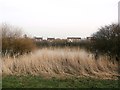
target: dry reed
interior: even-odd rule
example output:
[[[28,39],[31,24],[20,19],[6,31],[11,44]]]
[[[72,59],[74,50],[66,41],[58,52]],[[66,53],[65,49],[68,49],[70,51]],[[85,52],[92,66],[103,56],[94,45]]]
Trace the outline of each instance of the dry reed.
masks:
[[[47,77],[52,77],[50,76],[59,77],[64,77],[73,76],[80,77],[82,76],[91,77],[105,79],[117,79],[118,73],[118,67],[117,62],[113,62],[109,60],[108,59],[106,56],[99,56],[101,57],[97,60],[95,60],[92,54],[84,50],[77,48],[79,49],[75,49],[65,48],[64,49],[58,48],[54,49],[50,48],[44,48],[32,53],[27,55],[23,55],[17,58],[12,58],[8,56],[2,58],[2,71],[3,75],[29,75],[27,74],[34,75],[41,75]]]

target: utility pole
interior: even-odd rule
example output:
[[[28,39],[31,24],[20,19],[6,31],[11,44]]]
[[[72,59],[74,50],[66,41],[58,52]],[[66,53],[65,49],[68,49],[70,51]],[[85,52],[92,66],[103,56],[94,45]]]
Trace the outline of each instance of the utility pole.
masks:
[[[118,24],[120,28],[120,0],[118,3]],[[120,59],[118,62],[118,74],[120,75]],[[119,85],[120,81],[120,77],[119,75],[118,77],[118,88],[120,88],[120,83]]]
[[[118,3],[118,23],[120,27],[120,0]]]

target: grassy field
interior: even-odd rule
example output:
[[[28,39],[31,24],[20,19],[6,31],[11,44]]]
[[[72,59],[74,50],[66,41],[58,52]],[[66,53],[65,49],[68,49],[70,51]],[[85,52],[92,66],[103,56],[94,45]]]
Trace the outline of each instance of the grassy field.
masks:
[[[106,79],[117,79],[118,73],[118,63],[114,61],[113,63],[108,57],[104,56],[100,56],[98,60],[95,60],[91,53],[84,50],[77,48],[79,49],[62,48],[64,49],[59,48],[51,49],[45,48],[37,51],[28,55],[23,55],[17,58],[12,58],[8,56],[1,58],[3,59],[2,68],[3,66],[2,74],[5,75],[27,75],[25,74],[34,75],[41,75],[47,77],[51,76],[56,77],[63,77],[68,75],[75,76],[85,76],[97,78]]]
[[[116,80],[102,80],[98,79],[86,78],[74,78],[76,77],[63,79],[53,78],[51,78],[47,79],[49,78],[46,79],[39,76],[6,76],[4,77],[3,78],[3,88],[118,88],[118,81]]]
[[[118,76],[120,76],[118,70],[118,64],[115,60],[114,62],[109,60],[110,59],[106,56],[99,56],[98,60],[95,60],[92,53],[86,51],[78,48],[77,49],[63,48],[44,48],[30,54],[23,55],[19,57],[13,57],[15,58],[9,57],[7,54],[6,56],[2,58],[2,67],[3,83],[2,83],[4,88],[42,88],[46,87],[51,88],[76,88],[74,87],[81,88],[117,88],[118,86]],[[50,77],[54,77],[55,78],[50,78]]]

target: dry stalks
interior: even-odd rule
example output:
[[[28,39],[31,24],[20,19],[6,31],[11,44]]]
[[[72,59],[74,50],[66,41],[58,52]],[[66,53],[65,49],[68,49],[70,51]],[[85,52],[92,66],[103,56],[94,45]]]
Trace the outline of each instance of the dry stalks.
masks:
[[[27,74],[34,75],[41,75],[47,77],[52,77],[50,76],[58,77],[62,77],[75,76],[80,77],[82,76],[91,77],[105,79],[117,79],[118,73],[118,67],[117,62],[113,61],[115,62],[110,61],[106,56],[99,56],[101,57],[97,60],[95,60],[92,54],[84,50],[77,48],[79,49],[72,49],[66,48],[62,49],[58,48],[54,49],[50,48],[52,49],[43,48],[45,49],[39,49],[41,50],[32,53],[28,55],[24,55],[17,58],[12,58],[8,56],[2,58],[2,71],[3,75],[29,75]]]

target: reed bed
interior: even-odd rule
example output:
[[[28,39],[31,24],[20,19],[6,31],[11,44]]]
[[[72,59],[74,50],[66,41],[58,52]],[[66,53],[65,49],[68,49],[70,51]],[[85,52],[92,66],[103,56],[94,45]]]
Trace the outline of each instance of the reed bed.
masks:
[[[29,54],[21,55],[23,56],[15,57],[13,58],[6,55],[5,57],[2,57],[2,74],[5,75],[38,75],[46,77],[67,77],[71,76],[80,77],[89,77],[105,79],[117,79],[117,76],[119,76],[118,71],[118,64],[115,60],[114,62],[109,60],[107,56],[100,56],[98,60],[95,60],[92,53],[86,51],[82,49],[76,48],[78,49],[62,48],[44,48]]]

